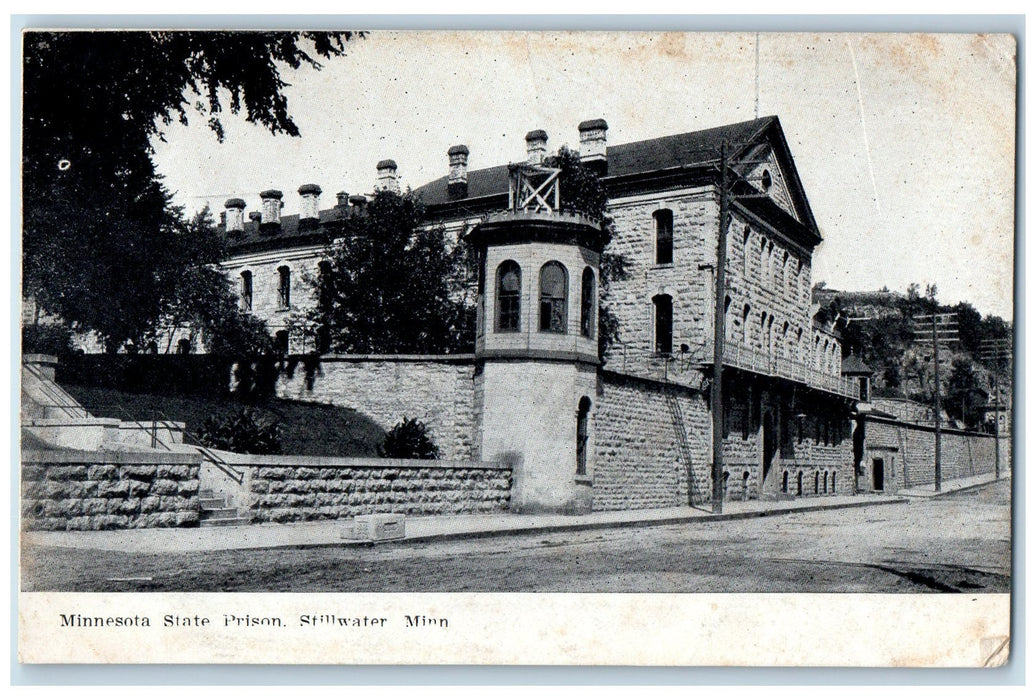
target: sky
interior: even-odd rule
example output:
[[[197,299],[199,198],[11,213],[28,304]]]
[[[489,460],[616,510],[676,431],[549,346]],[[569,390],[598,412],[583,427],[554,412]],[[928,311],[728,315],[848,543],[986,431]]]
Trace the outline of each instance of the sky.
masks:
[[[285,214],[298,212],[298,186],[313,182],[323,187],[322,208],[333,206],[335,192],[372,192],[379,159],[395,159],[403,185],[417,187],[448,172],[447,148],[462,143],[470,149],[469,170],[525,159],[525,133],[544,128],[551,148],[578,145],[578,122],[596,117],[607,120],[609,145],[718,126],[772,114],[779,117],[824,241],[814,255],[813,279],[838,290],[906,289],[911,282],[937,284],[941,303],[971,302],[980,312],[1013,320],[1016,51],[1013,38],[1005,35],[658,33],[377,32],[347,46],[347,55],[326,61],[322,70],[285,71],[289,107],[302,137],[275,136],[241,118],[225,114],[226,139],[220,144],[201,118],[165,128],[165,142],[156,142],[155,161],[176,201],[194,212],[207,204],[218,213],[229,196],[245,198],[249,210],[259,209],[258,192],[274,187],[285,192]]]

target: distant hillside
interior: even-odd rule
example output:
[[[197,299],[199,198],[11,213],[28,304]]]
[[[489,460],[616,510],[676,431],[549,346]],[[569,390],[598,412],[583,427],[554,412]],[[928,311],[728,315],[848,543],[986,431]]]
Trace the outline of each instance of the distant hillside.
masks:
[[[273,398],[254,406],[266,415],[276,417],[282,427],[282,453],[287,454],[352,457],[375,456],[386,434],[371,418],[354,410],[330,405]],[[147,421],[164,419],[184,422],[189,435],[197,436],[205,419],[214,415],[223,416],[238,413],[246,405],[234,400],[175,395],[138,394],[109,389],[70,385],[62,386],[94,415],[130,420]],[[187,437],[185,441],[197,443],[197,439]]]
[[[930,345],[916,342],[912,318],[917,314],[957,313],[959,342],[940,351],[940,391],[947,414],[971,427],[978,427],[982,420],[982,408],[992,400],[994,376],[999,379],[1001,400],[1006,400],[1011,394],[1011,367],[1009,362],[996,363],[980,358],[983,341],[1012,337],[1012,326],[997,316],[982,316],[971,304],[964,302],[952,306],[933,303],[920,295],[918,285],[912,285],[906,294],[885,289],[874,291],[842,291],[819,286],[813,289],[813,299],[822,317],[838,319],[835,327],[843,334],[843,353],[856,355],[874,370],[873,387],[877,396],[903,397],[927,403],[934,398],[934,366]]]

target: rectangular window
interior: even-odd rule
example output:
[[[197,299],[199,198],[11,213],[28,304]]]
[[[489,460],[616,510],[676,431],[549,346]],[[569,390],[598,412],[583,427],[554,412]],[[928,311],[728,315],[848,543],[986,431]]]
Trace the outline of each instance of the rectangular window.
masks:
[[[290,269],[285,266],[283,266],[278,269],[279,278],[278,291],[278,308],[282,309],[286,309],[290,307]]]
[[[248,312],[252,310],[253,302],[253,292],[252,273],[248,271],[241,272],[241,306],[242,310]]]
[[[655,310],[655,353],[660,354],[671,354],[673,343],[673,315],[672,298],[667,295],[660,295],[653,299]]]
[[[665,209],[654,212],[656,240],[656,264],[661,265],[673,264],[673,214],[671,210]]]

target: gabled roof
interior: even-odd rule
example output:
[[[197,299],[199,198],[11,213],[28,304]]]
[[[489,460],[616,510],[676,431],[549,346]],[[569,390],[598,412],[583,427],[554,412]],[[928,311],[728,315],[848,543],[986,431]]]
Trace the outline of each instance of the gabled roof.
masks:
[[[801,224],[814,244],[820,241],[818,229],[807,200],[779,120],[775,115],[712,128],[607,147],[607,175],[602,179],[606,187],[627,191],[650,187],[651,177],[674,171],[703,173],[717,162],[721,143],[730,143],[732,160],[763,143],[773,149],[802,220]],[[477,212],[497,205],[497,199],[506,197],[509,185],[508,164],[468,171],[467,196],[463,199],[449,199],[448,174],[417,188],[413,192],[432,210],[442,206]],[[297,215],[283,216],[280,232],[272,235],[261,233],[254,221],[246,222],[244,235],[230,241],[231,250],[277,248],[308,243],[321,234],[319,230],[300,229]],[[748,201],[747,206],[793,222],[792,218],[767,199]],[[335,208],[320,211],[321,229],[343,217]]]

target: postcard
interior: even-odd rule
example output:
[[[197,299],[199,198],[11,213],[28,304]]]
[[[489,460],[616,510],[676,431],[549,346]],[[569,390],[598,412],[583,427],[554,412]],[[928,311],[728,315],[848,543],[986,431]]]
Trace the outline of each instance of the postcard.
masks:
[[[22,247],[19,661],[26,663],[458,664],[708,666],[976,667],[1004,665],[1011,651],[1017,41],[1009,34],[363,30],[336,31],[26,30],[22,38]]]

